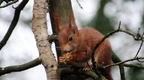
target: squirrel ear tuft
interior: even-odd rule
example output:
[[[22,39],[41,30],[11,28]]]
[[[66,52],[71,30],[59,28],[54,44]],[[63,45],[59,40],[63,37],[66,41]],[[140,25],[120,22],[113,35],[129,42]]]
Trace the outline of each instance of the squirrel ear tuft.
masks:
[[[70,15],[69,18],[69,27],[73,32],[74,30],[74,33],[78,32],[78,30],[77,26],[75,22],[75,19],[73,15]]]
[[[56,23],[54,27],[58,27],[56,28],[56,32],[60,32],[62,29],[61,25],[60,27],[61,21],[60,16],[56,15],[55,14],[55,19]]]

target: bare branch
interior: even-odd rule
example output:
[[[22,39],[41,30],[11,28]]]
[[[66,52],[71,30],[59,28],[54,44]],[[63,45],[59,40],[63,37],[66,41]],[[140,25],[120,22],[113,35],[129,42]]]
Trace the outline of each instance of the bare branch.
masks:
[[[77,3],[82,10],[83,8],[79,1],[77,0],[76,1]]]
[[[18,2],[18,0],[14,0],[12,1],[11,1],[7,3],[4,5],[0,6],[0,8],[3,8],[13,4],[17,2]]]
[[[17,72],[29,69],[30,68],[32,68],[40,64],[41,64],[41,59],[39,58],[37,58],[27,63],[19,65],[10,66],[4,67],[0,67],[0,76],[6,74],[13,72]]]
[[[142,66],[131,64],[122,64],[126,67],[130,67],[131,69],[131,67],[140,69],[144,69],[144,66]]]
[[[134,58],[136,58],[138,55],[142,47],[144,40],[142,38],[141,42],[140,46]],[[143,38],[144,33],[143,32],[142,36]],[[139,60],[138,59],[138,61],[139,61]]]
[[[51,43],[57,40],[57,35],[56,35],[52,34],[54,35],[49,35],[48,37],[48,41]]]
[[[144,39],[142,34],[142,36],[137,36],[137,33],[136,35],[130,32],[123,30],[120,29],[120,24],[122,23],[119,23],[119,25],[118,29],[112,32],[111,32],[104,37],[99,43],[99,44],[96,45],[92,53],[92,63],[94,68],[96,68],[96,66],[95,62],[96,64],[94,56],[95,53],[94,53],[97,49],[104,41],[104,40],[113,35],[116,33],[121,32],[125,33],[133,37],[134,39],[134,40],[138,41],[142,41]],[[140,58],[135,58],[138,60]],[[96,69],[93,70],[98,71]]]
[[[125,73],[124,66],[123,65],[119,65],[119,69],[121,78],[121,80],[126,80],[125,77]],[[114,53],[112,53],[112,60],[114,63],[121,62],[121,59]]]
[[[143,36],[144,34],[142,35],[139,34],[139,30],[137,34],[133,34],[133,33],[123,30],[120,28],[121,22],[119,23],[118,29],[106,35],[95,47],[93,50],[91,58],[92,60],[91,61],[92,61],[93,69],[95,71],[96,74],[100,75],[100,72],[97,70],[96,62],[95,61],[94,55],[96,50],[98,49],[99,46],[104,42],[104,40],[111,36],[114,34],[119,32],[122,32],[125,33],[133,37],[134,40],[136,40],[136,41],[142,41],[141,45],[141,44],[139,49],[136,55],[138,55],[139,52],[143,44],[143,40],[144,40]],[[119,65],[119,67],[122,69],[121,67],[123,66],[123,63],[125,63],[125,62],[119,62],[113,65],[114,67],[115,65]],[[140,61],[139,59],[141,59],[141,58],[134,58],[134,60],[139,60]],[[124,76],[120,76],[123,77],[123,79],[125,79]],[[131,61],[131,60],[128,60],[128,61]],[[108,67],[111,67],[112,65]],[[123,74],[122,72],[121,74]],[[132,60],[133,60],[133,59]],[[126,61],[127,62],[127,61]],[[123,68],[124,69],[124,68]]]
[[[139,57],[131,59],[130,59],[120,62],[109,65],[103,67],[105,68],[113,66],[122,65],[127,62],[138,60],[144,60],[144,57]]]
[[[28,2],[30,0],[23,0],[18,7],[15,8],[15,13],[13,19],[7,32],[4,37],[0,43],[0,51],[2,49],[7,42],[13,31],[16,26],[19,19],[20,14],[23,9]]]

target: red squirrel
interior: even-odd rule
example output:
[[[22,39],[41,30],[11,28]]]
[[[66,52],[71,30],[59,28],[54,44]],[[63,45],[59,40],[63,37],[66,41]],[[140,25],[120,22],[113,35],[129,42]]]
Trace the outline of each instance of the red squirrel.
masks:
[[[104,35],[100,33],[100,32],[95,29],[91,28],[83,28],[79,30],[78,29],[76,25],[77,24],[73,24],[72,25],[71,20],[69,24],[64,26],[60,31],[58,35],[58,39],[60,44],[60,47],[63,53],[63,55],[59,57],[59,62],[67,64],[82,63],[89,63],[91,59],[92,53],[92,51],[97,44],[101,41],[104,36]],[[106,39],[98,48],[95,52],[95,60],[97,65],[104,66],[111,64],[112,58],[111,59],[112,52],[110,44],[108,40]],[[112,80],[111,73],[111,68],[106,68],[106,69],[102,71],[102,73],[108,80]]]

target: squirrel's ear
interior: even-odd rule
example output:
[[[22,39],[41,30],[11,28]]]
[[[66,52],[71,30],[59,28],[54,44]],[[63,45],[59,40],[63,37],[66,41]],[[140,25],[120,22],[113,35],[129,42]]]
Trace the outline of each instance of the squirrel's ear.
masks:
[[[55,15],[54,20],[55,18],[55,23],[52,27],[56,28],[53,30],[56,30],[56,34],[58,32],[59,33],[64,27],[65,26],[60,24],[62,24],[61,19],[61,17],[55,14],[54,17]]]
[[[78,32],[78,30],[77,26],[75,22],[75,19],[73,15],[70,15],[69,20],[69,27],[74,33]]]
[[[56,23],[54,27],[56,28],[56,32],[59,32],[61,29],[60,24],[61,20],[60,22],[60,17],[56,15],[55,14],[55,19]]]

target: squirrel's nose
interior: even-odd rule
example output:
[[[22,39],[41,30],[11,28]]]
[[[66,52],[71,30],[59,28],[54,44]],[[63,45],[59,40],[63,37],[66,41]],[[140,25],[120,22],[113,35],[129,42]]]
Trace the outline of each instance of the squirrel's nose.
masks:
[[[63,47],[63,51],[64,53],[71,52],[73,50],[72,46],[71,46],[68,44],[67,44]]]

